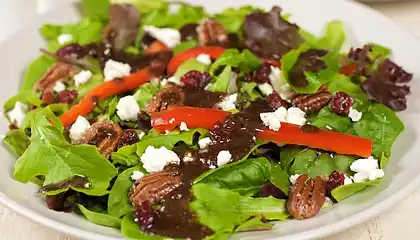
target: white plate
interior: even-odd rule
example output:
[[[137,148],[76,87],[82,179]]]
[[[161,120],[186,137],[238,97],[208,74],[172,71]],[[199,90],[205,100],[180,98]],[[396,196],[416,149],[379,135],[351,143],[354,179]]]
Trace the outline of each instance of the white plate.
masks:
[[[420,151],[417,147],[419,143],[418,137],[420,132],[418,105],[420,98],[419,85],[416,81],[420,75],[419,61],[420,51],[420,43],[417,39],[388,19],[377,13],[358,4],[349,1],[329,0],[316,1],[302,0],[261,0],[257,2],[252,0],[220,0],[204,1],[190,0],[190,2],[206,4],[209,11],[218,11],[229,6],[237,6],[245,4],[258,4],[262,7],[268,8],[275,4],[282,6],[286,12],[292,13],[292,20],[297,22],[302,27],[315,33],[320,33],[327,21],[335,19],[340,19],[345,22],[350,42],[354,45],[359,46],[366,42],[376,42],[392,48],[396,62],[416,75],[412,85],[413,94],[409,97],[409,106],[408,110],[400,114],[406,126],[406,130],[394,145],[393,156],[385,170],[386,176],[380,185],[352,197],[341,203],[321,212],[317,217],[303,221],[294,220],[277,224],[273,231],[244,233],[235,236],[234,239],[311,239],[332,234],[366,220],[394,206],[411,193],[420,184],[420,162],[418,158]],[[37,193],[37,188],[31,184],[22,184],[13,180],[12,175],[15,158],[5,148],[0,148],[2,163],[0,170],[0,202],[17,212],[37,222],[65,233],[86,239],[104,240],[121,239],[120,231],[95,225],[74,214],[60,213],[48,210],[42,199]],[[34,21],[0,45],[1,61],[0,59],[2,85],[0,91],[0,103],[4,103],[6,99],[16,93],[23,70],[31,60],[39,55],[38,49],[44,44],[38,33],[39,27],[44,23],[62,23],[78,20],[75,8],[69,5],[63,5]],[[0,119],[0,126],[1,131],[6,131],[7,125],[6,120]]]

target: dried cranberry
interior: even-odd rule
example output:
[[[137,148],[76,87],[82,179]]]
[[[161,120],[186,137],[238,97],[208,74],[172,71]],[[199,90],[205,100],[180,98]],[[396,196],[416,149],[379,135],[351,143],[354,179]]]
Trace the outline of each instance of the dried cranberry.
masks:
[[[288,107],[289,105],[289,103],[281,98],[278,93],[274,92],[273,93],[267,96],[267,100],[270,107],[274,109],[277,109],[281,107]]]
[[[185,87],[190,88],[197,89],[201,89],[203,88],[210,82],[211,78],[210,74],[206,72],[202,72],[194,70],[192,70],[183,75],[180,80],[184,85]]]
[[[135,220],[140,226],[141,224],[142,229],[146,229],[150,228],[154,221],[157,216],[157,214],[155,210],[154,211],[151,205],[148,201],[145,201],[137,208],[134,214],[135,216]]]
[[[331,110],[335,113],[339,115],[346,116],[349,112],[354,102],[353,98],[351,97],[347,94],[343,92],[336,92],[332,98],[331,103]]]
[[[77,97],[78,93],[76,90],[66,90],[59,93],[58,94],[58,102],[61,103],[69,104],[73,103],[74,99]]]
[[[57,51],[56,54],[59,57],[67,57],[78,58],[82,58],[87,55],[87,52],[85,48],[77,43],[72,43],[65,46],[64,46]]]
[[[340,173],[336,171],[335,171],[331,173],[328,180],[326,184],[326,189],[329,193],[330,192],[334,189],[342,185],[344,185],[345,176],[344,173]]]
[[[127,145],[131,145],[136,143],[140,140],[138,135],[136,131],[134,130],[126,130],[121,137],[118,142],[117,147],[118,148],[120,148]]]
[[[263,63],[265,64],[261,65],[259,69],[257,69],[253,78],[253,81],[257,83],[266,83],[270,81],[269,77],[272,71],[271,68],[272,65],[268,63]]]

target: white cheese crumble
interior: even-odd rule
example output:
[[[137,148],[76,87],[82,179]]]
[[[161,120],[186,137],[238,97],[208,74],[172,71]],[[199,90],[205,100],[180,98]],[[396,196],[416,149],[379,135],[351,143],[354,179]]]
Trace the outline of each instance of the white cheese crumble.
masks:
[[[218,167],[219,167],[226,164],[230,161],[232,157],[231,153],[227,150],[223,150],[219,152],[217,156],[217,163]]]
[[[22,124],[24,120],[26,112],[28,111],[28,106],[25,104],[19,101],[16,101],[13,109],[8,112],[7,111],[7,116],[9,117],[11,122],[19,128]]]
[[[141,140],[145,135],[145,133],[144,132],[140,132],[138,135],[139,140]]]
[[[171,118],[169,121],[170,124],[173,124],[175,122],[175,118]]]
[[[140,108],[134,96],[130,95],[131,96],[126,96],[120,99],[116,107],[118,117],[123,121],[128,121],[137,120],[138,116],[140,112]]]
[[[258,86],[259,90],[263,93],[263,95],[267,96],[273,93],[273,91],[274,91],[272,86],[270,85],[272,84],[266,83],[262,84],[259,84]]]
[[[61,81],[57,81],[54,86],[53,89],[54,92],[58,93],[64,91],[66,87],[64,83]]]
[[[105,64],[104,71],[105,81],[109,81],[114,79],[123,77],[129,75],[131,71],[131,69],[130,65],[109,59]]]
[[[352,178],[345,174],[344,175],[345,179],[344,180],[344,185],[348,185],[353,183],[353,182]]]
[[[131,178],[133,181],[137,181],[143,177],[144,177],[144,173],[141,172],[137,170],[136,170],[132,173]]]
[[[231,95],[230,95],[224,98],[223,101],[218,104],[218,105],[223,111],[227,111],[236,110],[236,108],[235,104],[237,100],[238,94],[236,93]]]
[[[173,48],[181,42],[181,35],[179,31],[175,29],[167,28],[159,28],[152,26],[144,26],[144,32],[147,33],[154,38],[158,40],[168,47],[169,48]]]
[[[191,153],[189,152],[188,152],[184,155],[183,162],[190,162],[194,161],[194,158],[193,158]]]
[[[159,148],[156,148],[152,146],[148,146],[143,154],[140,159],[143,164],[143,166],[148,173],[149,171],[149,173],[162,171],[166,165],[171,164],[175,164],[179,165],[181,160],[180,159],[176,153],[170,150],[169,150],[163,146]]]
[[[276,111],[272,112],[261,113],[260,118],[264,124],[264,125],[268,127],[272,130],[277,131],[279,130],[281,126],[281,122],[287,122],[293,124],[300,125],[304,125],[306,121],[305,114],[303,111],[298,108],[294,107],[287,109],[283,107],[279,107]]]
[[[76,142],[80,140],[83,134],[86,130],[90,128],[90,124],[88,120],[82,116],[78,116],[75,122],[71,127],[69,131],[69,136],[72,141],[72,142]]]
[[[71,42],[73,40],[73,36],[70,34],[62,34],[58,36],[57,40],[60,45],[62,45],[66,43]]]
[[[183,122],[181,122],[179,127],[180,131],[188,131],[189,129],[186,123],[182,121]]]
[[[372,181],[384,177],[384,171],[381,169],[379,169],[379,165],[377,160],[372,157],[368,157],[370,158],[363,159],[359,159],[355,161],[351,164],[350,169],[356,173],[353,178],[354,182],[356,183],[360,182],[364,182],[368,180]]]
[[[181,81],[177,77],[173,76],[167,79],[163,79],[161,82],[161,86],[163,87],[169,83],[172,83],[176,85],[182,85]]]
[[[297,180],[301,175],[302,174],[293,174],[295,175],[291,175],[289,178],[289,180],[291,184],[295,184]]]
[[[204,137],[206,138],[203,138],[198,141],[198,146],[199,144],[200,149],[206,149],[212,142],[212,140],[208,137]]]
[[[89,70],[84,70],[82,71],[81,71],[73,77],[75,84],[76,87],[78,87],[83,84],[87,82],[92,76],[92,72]]]
[[[282,73],[280,69],[280,68],[272,66],[271,67],[271,72],[269,76],[270,82],[274,89],[279,95],[282,99],[286,100],[290,100],[292,95],[293,95],[293,91],[290,87],[286,80],[282,77]]]
[[[207,54],[201,54],[197,56],[196,59],[199,62],[205,65],[210,65],[212,62],[210,56]]]
[[[325,200],[323,205],[322,208],[326,208],[332,206],[333,205],[333,201],[328,197],[325,197]]]
[[[355,122],[359,121],[360,120],[362,116],[362,112],[359,112],[358,110],[351,108],[350,109],[350,110],[348,114],[348,117],[351,118],[352,121]]]

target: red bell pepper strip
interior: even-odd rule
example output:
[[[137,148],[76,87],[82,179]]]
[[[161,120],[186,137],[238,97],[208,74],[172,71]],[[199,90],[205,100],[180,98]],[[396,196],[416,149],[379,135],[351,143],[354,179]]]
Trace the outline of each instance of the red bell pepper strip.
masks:
[[[145,54],[151,54],[159,52],[164,51],[170,50],[166,45],[161,42],[157,40],[155,40],[149,45],[145,52]]]
[[[201,54],[205,54],[209,55],[212,60],[214,60],[218,58],[223,54],[226,49],[218,46],[204,46],[202,47],[198,47],[190,49],[187,50],[173,57],[170,62],[169,62],[167,71],[169,75],[173,75],[176,71],[179,66],[184,62],[190,59],[194,59],[195,58]],[[280,62],[279,60],[271,59],[259,58],[264,62],[266,62],[278,67],[280,66]]]
[[[281,127],[279,131],[274,131],[266,129],[258,132],[256,136],[259,140],[275,142],[281,144],[291,144],[307,146],[313,148],[335,152],[339,154],[355,155],[363,157],[367,157],[371,155],[372,147],[372,141],[368,139],[333,131],[326,130],[322,130],[312,133],[303,133],[299,125],[289,124],[291,123],[281,122]],[[153,113],[151,123],[154,128],[160,132],[168,130],[172,130],[179,126],[181,122],[185,122],[188,127],[195,128],[200,128],[211,129],[216,123],[225,119],[230,113],[215,109],[211,109],[187,107],[181,107],[155,113]]]
[[[96,104],[100,101],[115,95],[124,93],[133,90],[139,86],[145,83],[150,80],[153,76],[148,68],[145,68],[123,78],[109,81],[103,83],[92,90],[86,94],[84,98],[80,100],[80,102],[64,113],[59,117],[64,126],[69,126],[74,123],[78,116],[85,116],[89,114],[94,108]]]
[[[348,76],[352,75],[352,73],[353,73],[357,70],[357,66],[356,65],[352,63],[353,64],[346,65],[341,67],[339,71],[340,71],[341,74]]]

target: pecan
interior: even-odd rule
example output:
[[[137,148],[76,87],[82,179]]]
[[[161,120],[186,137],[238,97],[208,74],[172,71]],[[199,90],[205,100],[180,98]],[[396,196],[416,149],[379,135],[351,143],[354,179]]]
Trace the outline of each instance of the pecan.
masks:
[[[327,91],[321,91],[311,94],[303,94],[295,96],[291,101],[292,105],[297,107],[308,114],[314,113],[319,111],[329,103],[332,97],[331,93]]]
[[[154,204],[158,203],[168,194],[176,188],[182,185],[181,176],[178,171],[174,170],[166,170],[160,172],[152,173],[141,178],[135,183],[135,187],[131,190],[130,195],[130,201],[134,206],[139,207],[145,202],[149,202],[150,204]]]
[[[149,103],[146,109],[146,113],[150,114],[154,112],[158,112],[166,109],[171,106],[182,105],[185,99],[185,94],[182,89],[182,88],[173,84],[167,84],[162,90],[155,95]]]
[[[289,192],[289,197],[287,203],[287,208],[290,214],[297,219],[305,219],[310,218],[314,216],[319,212],[325,201],[325,188],[323,180],[319,176],[314,179],[310,179],[307,174],[299,176],[296,182],[292,186]]]
[[[99,151],[103,156],[107,157],[116,149],[119,140],[122,135],[122,131],[119,125],[115,123],[108,121],[100,122],[95,123],[87,130],[83,134],[80,140],[74,143],[77,144],[87,144],[96,145]]]
[[[218,21],[211,19],[206,19],[201,22],[201,24],[197,27],[198,39],[201,46],[208,45],[219,45],[224,47],[228,47],[229,45],[229,39],[225,30],[222,24],[221,25]]]

